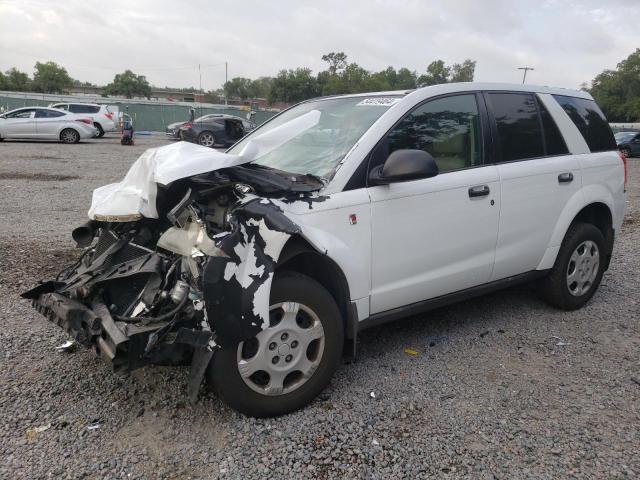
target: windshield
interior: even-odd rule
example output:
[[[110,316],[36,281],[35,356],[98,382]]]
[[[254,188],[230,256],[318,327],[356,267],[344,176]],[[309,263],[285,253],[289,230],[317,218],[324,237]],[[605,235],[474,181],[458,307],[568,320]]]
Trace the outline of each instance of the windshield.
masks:
[[[328,179],[333,175],[334,170],[347,153],[359,139],[384,112],[400,99],[400,96],[373,96],[367,97],[354,97],[325,99],[307,102],[294,107],[284,112],[246,137],[228,151],[231,153],[250,156],[254,158],[252,163],[296,174],[309,174]]]

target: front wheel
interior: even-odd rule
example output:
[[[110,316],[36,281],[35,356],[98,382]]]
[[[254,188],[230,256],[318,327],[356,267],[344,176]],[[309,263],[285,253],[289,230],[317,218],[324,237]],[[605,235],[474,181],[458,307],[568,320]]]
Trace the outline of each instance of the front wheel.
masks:
[[[565,310],[574,310],[580,308],[593,296],[599,285],[605,268],[605,240],[601,231],[593,225],[588,223],[577,222],[570,227],[562,243],[553,268],[548,276],[541,282],[541,292],[545,300],[553,306]]]
[[[626,158],[630,158],[631,156],[631,152],[629,148],[628,147],[624,147],[620,149],[620,151],[624,156]]]
[[[63,143],[70,144],[77,143],[80,141],[80,137],[79,133],[75,130],[70,128],[67,128],[62,131],[60,135],[60,138]]]
[[[207,371],[207,378],[222,399],[235,410],[254,417],[267,417],[281,415],[299,409],[313,400],[329,382],[340,361],[344,340],[343,324],[340,312],[331,294],[316,281],[304,275],[285,271],[275,278],[272,285],[269,327],[250,340],[240,342],[231,348],[222,349],[216,353]]]

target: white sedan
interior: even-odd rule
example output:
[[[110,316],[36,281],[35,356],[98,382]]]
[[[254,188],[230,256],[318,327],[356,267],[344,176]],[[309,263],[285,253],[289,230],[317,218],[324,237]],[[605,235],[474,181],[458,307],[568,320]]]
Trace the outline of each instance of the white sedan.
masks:
[[[93,138],[98,132],[91,119],[77,114],[67,112],[63,110],[44,107],[26,107],[13,110],[0,115],[0,140],[9,139],[29,139],[58,140],[64,143],[77,143],[82,139]]]

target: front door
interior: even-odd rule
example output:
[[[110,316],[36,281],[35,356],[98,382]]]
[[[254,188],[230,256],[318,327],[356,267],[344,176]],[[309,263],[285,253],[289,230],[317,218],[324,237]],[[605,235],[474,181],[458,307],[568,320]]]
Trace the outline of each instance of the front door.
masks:
[[[18,111],[8,114],[3,122],[4,135],[8,138],[28,138],[36,136],[35,111],[34,109],[23,109]]]
[[[403,118],[378,145],[372,154],[371,169],[384,160],[390,152],[400,149],[422,149],[432,154],[441,172],[433,178],[369,187],[372,213],[372,276],[371,313],[378,313],[489,282],[493,266],[498,229],[500,196],[497,167],[484,163],[483,128],[486,124],[475,93],[437,98],[421,104]]]

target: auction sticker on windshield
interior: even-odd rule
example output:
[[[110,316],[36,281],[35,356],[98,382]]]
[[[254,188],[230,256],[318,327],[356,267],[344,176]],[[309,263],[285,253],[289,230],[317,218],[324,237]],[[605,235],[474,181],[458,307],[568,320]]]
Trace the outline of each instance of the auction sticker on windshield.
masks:
[[[356,106],[382,106],[389,107],[396,103],[401,99],[393,97],[373,97],[371,98],[367,98],[356,104]]]

